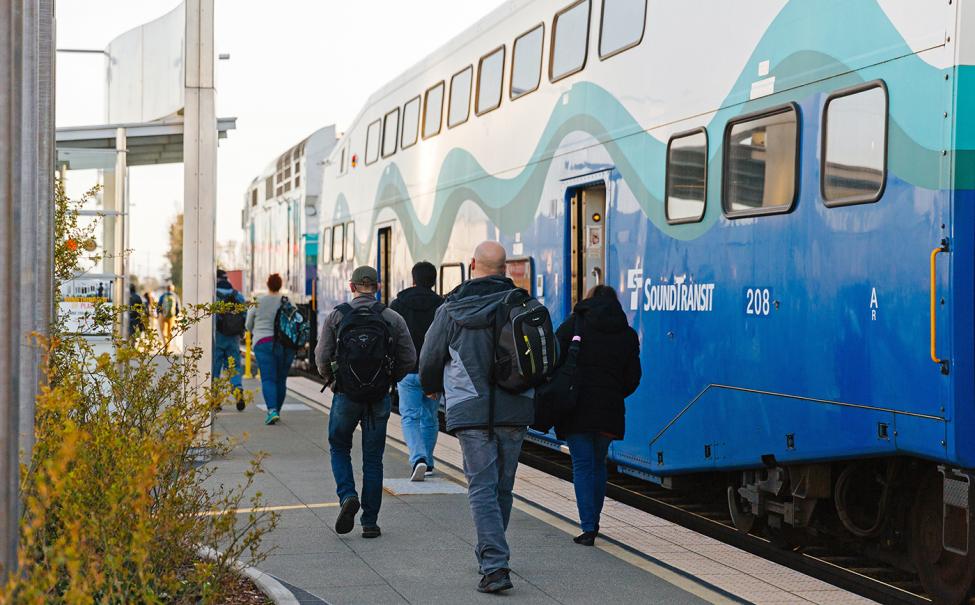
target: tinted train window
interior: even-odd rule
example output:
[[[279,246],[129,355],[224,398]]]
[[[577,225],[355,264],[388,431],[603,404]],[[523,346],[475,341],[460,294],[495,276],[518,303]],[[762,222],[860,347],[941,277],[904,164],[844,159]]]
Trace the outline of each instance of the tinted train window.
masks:
[[[886,168],[886,145],[888,102],[885,88],[880,83],[873,83],[868,88],[841,92],[827,99],[824,111],[824,130],[822,172],[822,194],[828,205],[836,205],[872,202],[878,200],[884,187]]]
[[[343,260],[343,254],[345,246],[344,233],[344,225],[340,224],[333,227],[333,236],[331,248],[331,259],[334,261],[339,261]]]
[[[381,121],[377,120],[368,126],[366,144],[365,163],[368,164],[374,163],[379,157],[380,143]]]
[[[346,173],[347,169],[347,163],[346,159],[347,149],[343,147],[340,152],[339,173],[341,175]]]
[[[327,227],[323,230],[321,254],[323,263],[327,263],[331,261],[331,254],[332,232],[331,227]]]
[[[537,89],[540,81],[542,53],[542,47],[544,35],[544,26],[540,25],[516,38],[513,48],[510,89],[510,95],[513,100]]]
[[[727,216],[740,216],[784,212],[791,209],[797,193],[798,117],[796,108],[790,105],[756,116],[752,116],[729,123],[725,133],[723,183],[723,205]]]
[[[647,4],[647,0],[603,0],[599,52],[601,58],[606,58],[639,44],[643,38]]]
[[[552,34],[550,65],[550,80],[555,81],[582,70],[585,66],[588,47],[588,37],[590,0],[581,0],[563,10],[555,16]]]
[[[345,259],[348,261],[354,260],[355,252],[355,235],[354,222],[350,222],[346,224],[345,235],[346,244]]]
[[[458,286],[463,283],[465,276],[464,264],[460,263],[446,263],[441,265],[440,270],[440,285],[439,292],[441,296],[445,296]]]
[[[382,155],[385,158],[394,154],[397,149],[397,141],[399,133],[399,123],[400,111],[398,107],[387,113],[384,118],[383,134]]]
[[[451,79],[450,90],[450,97],[447,123],[448,127],[454,127],[467,121],[470,111],[470,99],[473,68],[469,66],[455,75]]]
[[[502,90],[505,54],[505,47],[503,46],[481,58],[479,63],[476,105],[475,112],[479,115],[495,109],[500,105]]]
[[[444,90],[444,82],[442,81],[437,84],[426,91],[425,96],[425,107],[423,123],[423,138],[427,138],[436,135],[441,131]]]
[[[420,104],[420,97],[418,96],[404,104],[403,110],[402,129],[401,148],[405,149],[413,145],[417,142],[419,132]]]
[[[676,135],[669,141],[667,152],[665,210],[668,222],[675,223],[697,222],[703,218],[706,204],[708,145],[707,133],[703,128],[692,132]]]

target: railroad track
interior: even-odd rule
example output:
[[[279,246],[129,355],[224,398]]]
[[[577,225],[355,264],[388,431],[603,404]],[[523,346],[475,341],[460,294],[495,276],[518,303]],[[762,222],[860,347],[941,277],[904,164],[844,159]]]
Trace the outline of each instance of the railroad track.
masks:
[[[840,546],[818,545],[792,549],[756,535],[741,532],[733,527],[723,490],[708,494],[696,487],[692,490],[670,489],[619,472],[611,465],[608,478],[607,495],[615,500],[756,555],[870,599],[894,605],[919,605],[932,603],[915,575],[870,558],[861,553]],[[555,445],[537,437],[529,436],[522,451],[520,462],[568,481],[572,479],[571,461],[567,453]],[[321,383],[321,378],[316,374],[299,370],[296,374]],[[445,427],[441,416],[441,431]]]

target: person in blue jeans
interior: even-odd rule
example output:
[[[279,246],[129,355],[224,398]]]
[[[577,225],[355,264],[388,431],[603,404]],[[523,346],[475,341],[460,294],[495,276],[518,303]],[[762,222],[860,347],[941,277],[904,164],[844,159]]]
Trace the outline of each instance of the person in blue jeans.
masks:
[[[229,368],[232,360],[234,371],[230,378],[236,398],[236,407],[238,411],[243,411],[245,407],[245,401],[243,395],[242,372],[242,359],[240,351],[240,337],[244,334],[245,324],[242,314],[225,313],[217,315],[214,321],[214,329],[212,367],[212,380],[220,377],[224,370]],[[216,297],[218,302],[245,304],[245,298],[235,289],[228,279],[226,271],[217,269]]]
[[[575,379],[578,390],[578,402],[569,414],[555,422],[556,435],[568,445],[572,459],[574,487],[582,534],[573,539],[578,544],[592,546],[598,534],[600,517],[606,493],[607,470],[606,466],[608,451],[612,441],[623,438],[625,430],[625,399],[637,389],[642,375],[638,337],[635,331],[629,326],[615,289],[603,284],[591,289],[556,332],[561,351],[567,351],[575,333],[577,316],[579,320],[581,341]]]
[[[433,475],[434,467],[434,450],[439,432],[439,412],[440,400],[426,397],[419,380],[418,368],[414,366],[398,385],[399,409],[404,437],[410,453],[410,463],[412,467],[411,481],[423,481],[425,477]],[[396,299],[391,302],[390,307],[405,319],[417,354],[421,351],[426,333],[432,323],[436,311],[443,303],[443,298],[433,291],[437,277],[437,271],[433,264],[421,260],[412,269],[413,286],[398,293]]]
[[[286,397],[288,372],[295,356],[294,351],[275,341],[274,322],[281,304],[283,280],[276,272],[267,279],[268,294],[258,297],[257,305],[247,310],[246,329],[251,332],[254,345],[254,352],[260,372],[262,394],[267,410],[265,425],[275,425],[280,419],[281,408]]]
[[[383,456],[391,403],[389,394],[393,385],[404,377],[416,363],[416,352],[407,326],[402,316],[376,301],[380,286],[378,272],[370,266],[360,266],[353,271],[349,285],[353,297],[351,301],[335,308],[325,320],[315,352],[316,367],[333,392],[328,431],[331,467],[341,508],[334,529],[339,535],[351,532],[355,525],[355,517],[360,508],[360,497],[356,490],[351,459],[352,438],[357,425],[362,428],[362,466],[361,521],[363,538],[378,538],[381,534],[378,518],[382,500]],[[356,382],[356,377],[369,375],[368,386]],[[387,333],[392,341],[384,344]],[[353,358],[349,351],[363,356]]]

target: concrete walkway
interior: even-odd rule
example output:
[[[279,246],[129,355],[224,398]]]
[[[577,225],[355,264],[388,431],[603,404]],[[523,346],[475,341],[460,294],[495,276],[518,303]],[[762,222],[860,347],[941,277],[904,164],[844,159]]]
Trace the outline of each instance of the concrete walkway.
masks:
[[[279,425],[266,428],[257,381],[248,381],[245,386],[256,391],[254,404],[241,414],[231,408],[217,415],[215,432],[244,439],[228,457],[215,460],[217,483],[237,484],[250,459],[259,451],[267,452],[266,472],[257,478],[256,489],[262,492],[271,507],[279,507],[279,527],[264,542],[274,550],[260,568],[291,585],[332,604],[445,603],[491,602],[499,597],[479,594],[474,589],[479,579],[473,551],[474,532],[460,474],[445,463],[438,470],[438,481],[412,486],[405,480],[410,470],[402,444],[390,437],[384,458],[386,486],[379,522],[384,536],[374,540],[362,539],[359,528],[341,537],[332,530],[338,507],[328,460],[326,437],[328,398],[303,389],[306,399],[290,393]],[[520,500],[512,514],[508,535],[511,546],[514,590],[505,594],[506,601],[522,603],[677,603],[732,602],[726,594],[682,576],[656,573],[632,556],[619,558],[602,549],[577,546],[570,541],[577,529]],[[411,487],[450,493],[404,494]],[[390,433],[399,435],[399,417],[393,414]],[[357,446],[352,460],[362,459]],[[362,482],[357,463],[357,486]]]

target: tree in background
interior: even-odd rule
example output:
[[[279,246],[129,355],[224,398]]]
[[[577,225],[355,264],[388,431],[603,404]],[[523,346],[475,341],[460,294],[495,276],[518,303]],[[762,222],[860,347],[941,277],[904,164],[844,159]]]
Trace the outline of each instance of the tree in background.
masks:
[[[183,254],[183,213],[179,213],[174,220],[169,229],[169,251],[165,254],[170,264],[170,281],[175,287],[178,295],[182,296]]]

